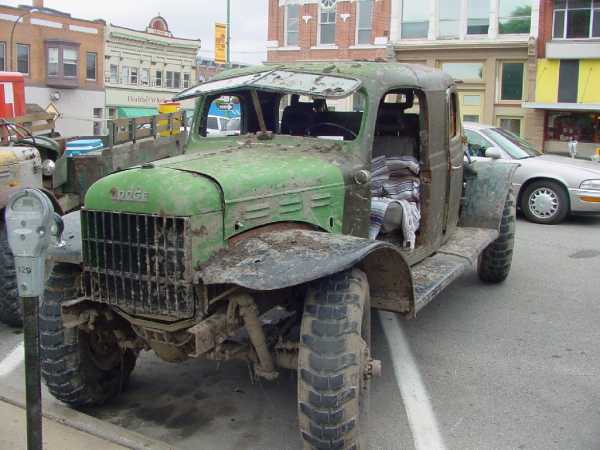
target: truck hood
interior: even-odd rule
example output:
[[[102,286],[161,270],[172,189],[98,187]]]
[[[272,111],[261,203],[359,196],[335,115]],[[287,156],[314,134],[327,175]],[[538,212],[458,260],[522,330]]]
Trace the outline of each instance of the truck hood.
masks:
[[[302,148],[279,145],[256,145],[221,150],[191,153],[155,163],[157,167],[173,169],[206,176],[215,181],[221,188],[225,205],[252,200],[303,192],[308,190],[344,187],[344,181],[341,168],[330,155],[321,157],[317,152],[302,151]]]

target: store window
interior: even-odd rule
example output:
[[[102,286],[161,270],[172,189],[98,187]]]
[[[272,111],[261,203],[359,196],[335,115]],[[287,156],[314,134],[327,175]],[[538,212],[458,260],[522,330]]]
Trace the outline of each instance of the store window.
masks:
[[[110,79],[109,77],[110,82],[115,84],[118,83],[118,74],[119,70],[118,69],[118,65],[111,64],[110,67]]]
[[[469,81],[482,81],[484,77],[484,64],[481,62],[443,62],[441,65],[442,70],[446,72],[456,80]]]
[[[162,87],[163,79],[163,75],[162,71],[159,70],[155,72],[154,86],[157,87]]]
[[[567,142],[573,139],[583,143],[589,143],[600,144],[600,114],[591,112],[589,113],[585,112],[577,113],[562,111],[548,113],[546,133],[545,139],[550,140]]]
[[[479,123],[480,119],[479,115],[464,114],[463,117],[463,122],[470,122]]]
[[[513,133],[518,136],[522,135],[521,134],[521,125],[522,119],[519,118],[501,117],[498,120],[498,124],[500,128],[504,129]]]
[[[89,51],[86,55],[86,79],[96,81],[97,63],[97,54]]]
[[[143,86],[149,86],[150,82],[150,69],[144,68],[142,68],[140,74],[140,84]]]
[[[371,39],[372,31],[373,9],[373,0],[359,0],[357,3],[358,12],[357,14],[358,18],[357,37],[357,44],[369,44],[373,41]]]
[[[490,14],[490,0],[468,0],[467,5],[467,35],[487,35],[489,30]]]
[[[532,4],[532,0],[499,0],[499,13],[498,26],[500,34],[529,34],[531,26]]]
[[[47,76],[52,77],[57,77],[59,74],[59,47],[48,47],[47,66]]]
[[[130,68],[129,84],[132,85],[137,85],[138,83],[138,69],[133,67]]]
[[[429,2],[427,1],[403,0],[401,31],[401,39],[428,38],[429,24],[429,14],[430,16]]]
[[[500,81],[500,100],[509,101],[520,101],[523,99],[524,83],[524,63],[520,62],[501,62]]]
[[[17,64],[17,72],[28,75],[30,68],[30,46],[26,44],[16,44]]]
[[[0,71],[5,71],[6,69],[6,43],[4,42],[0,42]]]
[[[285,23],[286,29],[285,34],[286,38],[285,41],[285,45],[290,46],[297,46],[299,42],[299,32],[300,10],[300,5],[288,5],[286,8],[286,16]]]
[[[322,45],[326,45],[335,44],[336,26],[336,0],[321,0],[319,19],[319,43]]]
[[[553,32],[553,38],[560,39],[581,39],[596,38],[600,37],[600,0],[555,0]]]
[[[445,0],[439,2],[439,24],[438,37],[441,39],[447,39],[458,38],[460,33],[460,22],[461,4],[462,0]]]

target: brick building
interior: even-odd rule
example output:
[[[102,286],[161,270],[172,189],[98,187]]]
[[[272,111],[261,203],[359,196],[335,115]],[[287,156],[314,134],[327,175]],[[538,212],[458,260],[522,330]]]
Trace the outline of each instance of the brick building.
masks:
[[[0,5],[0,70],[20,72],[25,74],[26,102],[30,104],[36,104],[49,111],[58,112],[57,131],[66,136],[99,134],[101,133],[104,103],[104,83],[103,76],[105,22],[101,20],[93,21],[75,18],[68,13],[43,7],[43,0],[34,0],[32,6],[21,6],[17,8]]]
[[[542,115],[543,123],[536,131],[546,151],[568,153],[568,143],[571,139],[578,141],[578,154],[588,156],[594,153],[600,144],[600,0],[541,0],[540,9],[540,30],[537,48],[538,58],[535,100],[523,106]]]
[[[314,60],[346,60],[365,59],[372,60],[385,57],[390,25],[390,0],[269,0],[268,51],[268,62],[275,62]]]

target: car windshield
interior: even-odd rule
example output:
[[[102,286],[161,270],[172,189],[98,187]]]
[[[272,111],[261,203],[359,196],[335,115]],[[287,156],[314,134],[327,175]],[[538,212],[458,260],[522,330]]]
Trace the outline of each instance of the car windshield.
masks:
[[[539,156],[541,153],[533,147],[530,143],[511,132],[500,128],[489,128],[487,129],[482,129],[481,133],[491,140],[514,159],[524,159],[532,157]]]

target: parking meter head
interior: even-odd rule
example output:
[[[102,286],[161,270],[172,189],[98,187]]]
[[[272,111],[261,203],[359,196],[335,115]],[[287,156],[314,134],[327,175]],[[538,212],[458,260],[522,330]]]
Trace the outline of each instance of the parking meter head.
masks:
[[[45,253],[51,241],[51,227],[54,223],[54,212],[52,204],[48,197],[42,192],[36,189],[26,189],[16,193],[10,198],[9,203],[5,211],[5,220],[9,245],[15,258],[19,295],[23,297],[33,297],[38,296],[42,294]]]

